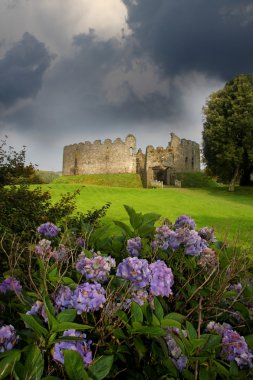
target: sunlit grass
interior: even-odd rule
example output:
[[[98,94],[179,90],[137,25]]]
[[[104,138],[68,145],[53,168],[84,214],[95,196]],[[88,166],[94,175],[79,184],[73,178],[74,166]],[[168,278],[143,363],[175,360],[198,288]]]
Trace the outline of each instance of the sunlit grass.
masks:
[[[125,204],[133,207],[136,211],[144,213],[149,212],[154,212],[159,213],[162,217],[166,217],[173,221],[181,214],[186,214],[195,219],[198,227],[209,226],[213,226],[219,238],[223,238],[227,234],[230,240],[235,239],[239,234],[239,239],[248,242],[253,242],[253,188],[238,188],[235,193],[228,192],[226,188],[185,189],[171,188],[160,189],[126,188],[91,186],[84,186],[76,184],[51,184],[42,186],[44,190],[49,189],[54,201],[58,200],[61,194],[67,192],[72,192],[77,189],[80,189],[80,194],[77,198],[77,206],[78,210],[84,212],[93,208],[98,208],[102,206],[107,202],[111,202],[111,206],[108,211],[106,217],[102,220],[109,222],[116,220],[127,222],[128,218],[123,206]]]

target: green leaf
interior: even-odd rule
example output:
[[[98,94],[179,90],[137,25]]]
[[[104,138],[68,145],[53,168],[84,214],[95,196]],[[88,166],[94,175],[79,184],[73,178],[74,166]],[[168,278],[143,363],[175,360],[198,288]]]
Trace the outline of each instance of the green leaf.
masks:
[[[219,335],[207,334],[203,334],[202,333],[201,338],[203,338],[207,341],[206,342],[204,346],[204,349],[214,349],[220,346],[221,340],[221,336]]]
[[[160,327],[156,326],[141,326],[141,327],[134,329],[130,330],[131,333],[136,334],[141,334],[155,336],[165,336],[166,334],[165,330]]]
[[[72,350],[63,350],[64,358],[64,367],[67,374],[70,380],[89,380],[90,378],[84,368],[84,363],[82,359],[80,354],[76,351]]]
[[[49,334],[48,330],[47,330],[38,322],[37,321],[33,315],[21,314],[20,315],[21,317],[24,322],[40,337],[41,335],[45,337],[46,338],[48,338]]]
[[[59,277],[58,270],[57,266],[54,268],[49,272],[48,271],[47,278],[48,276],[49,281],[54,282],[58,282],[60,278]]]
[[[58,322],[73,322],[76,317],[77,311],[76,313],[76,309],[67,309],[65,310],[64,310],[57,315],[57,317],[56,317]]]
[[[69,285],[67,286],[71,285],[75,285],[75,282],[73,281],[74,280],[68,277],[62,277],[62,281],[64,285]]]
[[[49,328],[51,331],[55,331],[56,328],[58,324],[58,322],[54,315],[55,315],[55,310],[48,296],[44,298],[44,307],[47,315]]]
[[[217,370],[218,374],[222,374],[223,375],[227,378],[229,379],[230,378],[229,371],[221,364],[216,360],[213,360],[212,362],[215,366]]]
[[[131,307],[131,321],[134,322],[138,322],[142,323],[143,321],[143,313],[141,308],[136,302],[132,302]]]
[[[250,349],[253,350],[253,334],[249,334],[251,335],[245,336],[245,339]]]
[[[5,378],[13,372],[15,365],[15,363],[19,361],[21,356],[21,355],[20,351],[15,350],[11,350],[5,358],[0,361],[0,380],[4,379]]]
[[[130,219],[130,223],[134,230],[138,229],[142,224],[143,222],[143,218],[141,213],[136,213],[134,209],[132,207],[125,205],[124,206],[124,207],[128,214]]]
[[[63,380],[59,378],[60,377],[52,376],[46,376],[48,377],[43,377],[42,380]]]
[[[190,340],[193,339],[197,339],[198,335],[197,337],[197,332],[193,325],[190,322],[186,321],[186,327],[188,336]]]
[[[84,330],[91,329],[92,327],[87,325],[79,324],[71,322],[62,322],[57,325],[53,331],[56,332],[62,332],[66,330],[72,329],[79,330]]]
[[[212,376],[211,378],[208,368],[204,367],[201,366],[199,372],[199,380],[212,380]]]
[[[177,321],[181,323],[183,323],[184,319],[185,321],[185,316],[181,315],[182,314],[171,312],[173,313],[170,313],[166,315],[165,315],[164,319],[171,319]]]
[[[139,356],[140,361],[143,357],[144,357],[147,350],[146,346],[140,338],[137,337],[133,339],[134,345],[137,352]]]
[[[123,222],[119,221],[113,221],[115,225],[121,228],[125,233],[125,235],[131,237],[129,236],[133,236],[133,232],[129,226]]]
[[[113,355],[108,355],[110,356],[102,356],[97,360],[94,361],[89,368],[89,372],[94,376],[96,380],[101,380],[105,378],[109,373],[111,369],[113,362],[114,358]]]
[[[175,327],[181,329],[181,323],[175,320],[171,319],[165,319],[161,320],[161,327],[166,328],[171,327]]]
[[[160,302],[157,297],[154,297],[155,315],[156,313],[156,315],[160,322],[163,319],[164,315],[163,307],[162,306]]]
[[[25,380],[40,380],[43,374],[44,368],[44,360],[41,352],[37,345],[32,345],[29,349],[26,359],[25,366]]]

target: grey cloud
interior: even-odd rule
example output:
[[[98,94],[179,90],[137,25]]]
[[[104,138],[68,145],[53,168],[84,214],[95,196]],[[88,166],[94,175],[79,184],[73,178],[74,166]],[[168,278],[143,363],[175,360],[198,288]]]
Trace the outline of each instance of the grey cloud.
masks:
[[[253,46],[252,39],[253,31],[252,4],[251,0],[204,0],[123,0],[128,9],[128,24],[139,44],[140,53],[146,52],[162,69],[165,75],[172,75],[193,70],[202,72],[225,79],[230,78],[241,72],[252,72],[253,64]]]
[[[26,32],[20,41],[14,45],[11,49],[7,51],[4,57],[0,61],[0,105],[8,108],[13,105],[19,100],[28,98],[35,97],[41,88],[42,85],[43,75],[50,65],[52,58],[44,44],[36,39],[34,36]]]

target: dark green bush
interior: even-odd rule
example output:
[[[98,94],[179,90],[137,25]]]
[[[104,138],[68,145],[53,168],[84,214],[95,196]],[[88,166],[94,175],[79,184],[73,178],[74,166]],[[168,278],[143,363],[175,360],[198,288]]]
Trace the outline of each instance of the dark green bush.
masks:
[[[215,180],[211,177],[207,175],[203,172],[184,172],[180,173],[176,173],[176,177],[181,183],[182,187],[194,187],[198,188],[205,187],[217,187],[219,186]]]

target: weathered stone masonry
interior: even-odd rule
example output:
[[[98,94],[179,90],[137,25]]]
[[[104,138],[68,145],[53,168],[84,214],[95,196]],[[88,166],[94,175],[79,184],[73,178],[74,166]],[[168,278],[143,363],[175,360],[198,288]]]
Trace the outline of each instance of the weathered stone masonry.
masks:
[[[171,133],[171,140],[166,148],[160,147],[155,148],[152,146],[147,146],[145,155],[140,148],[136,154],[136,138],[132,135],[128,135],[124,142],[119,138],[112,142],[109,138],[102,143],[101,140],[97,140],[92,143],[88,141],[84,143],[69,145],[64,147],[63,162],[63,175],[68,175],[112,173],[139,173],[146,188],[150,185],[151,181],[156,180],[162,181],[166,185],[174,185],[177,172],[191,172],[200,170],[200,154],[199,145],[195,142],[177,137],[174,133]]]

